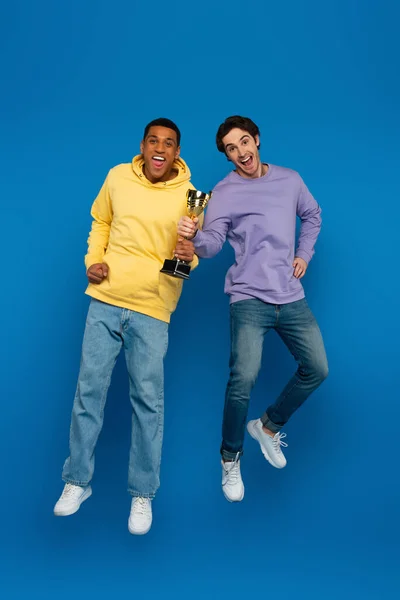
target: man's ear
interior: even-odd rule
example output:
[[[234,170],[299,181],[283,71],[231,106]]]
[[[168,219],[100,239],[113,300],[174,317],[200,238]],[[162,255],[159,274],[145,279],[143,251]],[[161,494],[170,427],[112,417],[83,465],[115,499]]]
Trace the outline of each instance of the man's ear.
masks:
[[[178,146],[175,154],[175,160],[177,160],[179,158],[180,154],[180,148],[181,150],[180,146]]]
[[[144,146],[144,141],[142,140],[140,144],[140,153],[143,154]]]

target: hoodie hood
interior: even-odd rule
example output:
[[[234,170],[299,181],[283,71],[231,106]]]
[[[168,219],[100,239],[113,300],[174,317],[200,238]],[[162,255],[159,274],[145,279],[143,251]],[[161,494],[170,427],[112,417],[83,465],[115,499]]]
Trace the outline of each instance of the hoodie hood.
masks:
[[[177,176],[170,180],[163,182],[151,183],[145,176],[143,170],[144,160],[142,155],[136,155],[132,161],[132,169],[134,174],[137,178],[138,182],[148,188],[163,188],[167,187],[171,189],[181,186],[184,182],[189,182],[191,175],[190,169],[183,159],[179,157],[173,164],[173,169],[177,171]]]

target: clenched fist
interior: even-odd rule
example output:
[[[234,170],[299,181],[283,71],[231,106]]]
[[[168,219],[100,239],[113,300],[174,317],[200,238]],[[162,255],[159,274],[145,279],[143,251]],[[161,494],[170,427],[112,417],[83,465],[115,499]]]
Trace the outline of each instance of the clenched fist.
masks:
[[[191,262],[194,257],[194,244],[190,241],[185,239],[179,238],[175,248],[174,253],[175,257],[183,261],[187,262]]]
[[[178,235],[188,240],[192,239],[195,235],[197,231],[199,219],[196,216],[193,220],[187,216],[183,216],[179,221],[178,226]]]
[[[105,263],[97,263],[90,266],[87,271],[87,276],[90,283],[94,284],[98,284],[102,282],[104,278],[106,278],[108,274],[108,265]]]

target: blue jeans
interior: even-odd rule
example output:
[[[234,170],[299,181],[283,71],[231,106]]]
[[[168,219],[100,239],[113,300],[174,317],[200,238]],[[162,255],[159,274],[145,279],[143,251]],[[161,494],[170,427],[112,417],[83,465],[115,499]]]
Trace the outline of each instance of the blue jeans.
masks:
[[[261,418],[264,425],[273,432],[278,432],[315,389],[321,384],[328,374],[328,365],[322,337],[317,323],[305,299],[282,305],[267,304],[255,298],[236,302],[230,305],[231,317],[231,341],[230,374],[226,392],[223,422],[223,438],[221,453],[224,459],[233,460],[238,453],[242,455],[245,428],[251,391],[257,378],[261,364],[264,336],[271,328],[276,331],[298,363],[298,370],[286,386],[274,404],[269,407]]]
[[[124,348],[130,386],[130,399],[132,407],[132,432],[128,478],[128,490],[132,496],[153,498],[159,486],[159,478],[163,432],[164,398],[164,382],[163,365],[168,343],[168,324],[140,313],[117,307],[92,299],[89,308],[83,342],[81,364],[76,393],[73,407],[70,434],[70,455],[64,464],[63,481],[86,487],[92,479],[94,468],[94,451],[103,423],[104,409],[112,372],[120,349]]]

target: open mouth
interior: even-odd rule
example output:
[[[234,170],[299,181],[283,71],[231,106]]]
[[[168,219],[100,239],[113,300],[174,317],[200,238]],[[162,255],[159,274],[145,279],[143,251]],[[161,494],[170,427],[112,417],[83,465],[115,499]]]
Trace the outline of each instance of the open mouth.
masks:
[[[242,166],[246,169],[250,169],[253,165],[254,164],[254,160],[253,156],[249,155],[242,160],[240,162]]]
[[[158,156],[153,156],[151,160],[153,165],[156,169],[160,169],[163,167],[166,160],[164,157]]]

